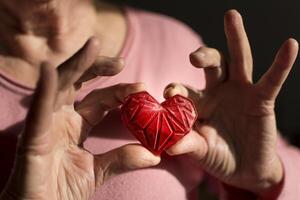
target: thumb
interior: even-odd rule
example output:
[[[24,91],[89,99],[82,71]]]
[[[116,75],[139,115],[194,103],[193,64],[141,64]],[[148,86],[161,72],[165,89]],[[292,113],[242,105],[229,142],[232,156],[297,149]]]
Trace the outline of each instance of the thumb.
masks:
[[[129,144],[113,150],[103,154],[94,156],[94,163],[96,182],[96,186],[100,186],[103,182],[116,175],[130,171],[154,166],[159,164],[161,159],[160,157],[153,154],[148,150],[142,146],[138,144]]]

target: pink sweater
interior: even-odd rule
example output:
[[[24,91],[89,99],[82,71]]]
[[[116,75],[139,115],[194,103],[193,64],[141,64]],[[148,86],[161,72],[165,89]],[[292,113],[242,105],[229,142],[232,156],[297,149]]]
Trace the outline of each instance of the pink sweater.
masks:
[[[126,60],[126,67],[120,74],[109,78],[100,78],[92,83],[85,86],[79,95],[78,100],[82,99],[87,93],[96,88],[100,88],[124,82],[144,82],[148,87],[148,91],[159,100],[163,99],[162,95],[164,87],[171,82],[181,82],[189,84],[200,89],[205,85],[204,75],[202,71],[191,66],[189,62],[189,53],[198,48],[201,44],[200,38],[186,26],[177,21],[167,17],[143,11],[135,10],[128,8],[126,13],[129,30],[126,41],[120,54]],[[203,179],[204,174],[199,165],[185,156],[169,157],[162,158],[162,163],[157,167],[135,171],[118,176],[105,183],[97,192],[94,199],[109,200],[172,200],[197,199],[197,186]],[[2,73],[0,77],[0,97],[1,101],[0,108],[0,190],[3,187],[12,167],[16,138],[22,127],[33,89],[24,86]],[[125,144],[137,141],[133,137],[122,125],[118,111],[112,111],[98,126],[93,129],[91,135],[85,143],[85,147],[94,153],[102,153]],[[278,149],[285,167],[285,179],[279,200],[295,200],[300,198],[300,184],[298,180],[300,176],[300,151],[280,141]],[[222,191],[222,197],[226,198],[228,191]],[[246,196],[237,198],[246,199]]]

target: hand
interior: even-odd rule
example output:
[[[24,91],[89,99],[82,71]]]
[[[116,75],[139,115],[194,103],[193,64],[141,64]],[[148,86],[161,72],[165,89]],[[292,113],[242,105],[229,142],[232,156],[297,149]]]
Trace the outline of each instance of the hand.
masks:
[[[34,87],[39,77],[39,68],[42,62],[46,61],[53,66],[58,66],[77,52],[91,36],[97,36],[101,41],[101,55],[104,55],[115,58],[116,54],[107,53],[105,46],[112,46],[113,41],[108,41],[109,44],[105,43],[106,39],[102,29],[106,30],[107,28],[103,22],[106,19],[99,20],[93,1],[75,0],[56,0],[46,1],[28,0],[24,1],[12,0],[0,0],[0,70],[13,77],[22,83],[24,83],[28,86]],[[98,56],[98,60],[108,60],[108,58]],[[97,30],[101,27],[101,31]],[[111,37],[115,37],[111,33]]]
[[[122,84],[94,91],[90,94],[74,110],[74,99],[76,92],[80,86],[80,80],[88,80],[86,74],[96,59],[99,52],[99,43],[94,37],[86,43],[84,47],[71,58],[56,69],[50,65],[44,63],[41,69],[40,78],[33,101],[26,120],[26,124],[18,146],[15,165],[9,181],[1,196],[1,199],[70,199],[89,199],[93,194],[96,188],[100,186],[109,178],[114,175],[131,170],[152,166],[159,163],[160,158],[155,156],[142,146],[135,144],[127,145],[103,154],[98,155],[94,155],[83,148],[83,143],[88,133],[89,128],[103,118],[103,117],[110,109],[115,108],[120,104],[124,97],[133,92],[137,92],[144,89],[141,84]]]
[[[199,115],[199,119],[193,131],[168,150],[168,154],[175,155],[188,153],[198,160],[205,170],[223,182],[233,186],[253,192],[259,196],[265,197],[283,180],[283,167],[276,151],[277,128],[274,107],[276,98],[296,59],[298,48],[297,42],[292,39],[287,40],[279,50],[271,67],[256,84],[252,82],[252,58],[250,46],[245,32],[240,14],[233,10],[226,13],[225,18],[225,31],[230,55],[230,59],[227,63],[220,52],[214,49],[203,47],[191,55],[191,63],[198,68],[203,68],[206,76],[207,84],[206,88],[201,91],[179,84],[170,84],[165,91],[165,96],[171,96],[177,93],[190,97],[195,102]]]

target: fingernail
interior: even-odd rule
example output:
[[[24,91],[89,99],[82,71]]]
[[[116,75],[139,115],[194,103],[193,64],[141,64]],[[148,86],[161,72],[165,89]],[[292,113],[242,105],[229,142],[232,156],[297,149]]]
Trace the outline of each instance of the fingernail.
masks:
[[[198,58],[203,58],[207,55],[203,52],[198,52],[197,55]]]
[[[180,94],[180,90],[175,86],[171,86],[165,90],[164,95],[165,98],[172,97],[178,94]]]
[[[200,67],[204,66],[205,62],[205,60],[206,54],[203,52],[196,52],[193,54],[191,54],[190,59],[191,64],[195,66],[196,67]]]
[[[239,22],[239,20],[241,17],[240,13],[236,10],[234,9],[230,9],[232,10],[227,11],[225,15],[225,17],[226,21],[232,24],[233,24],[237,25]]]

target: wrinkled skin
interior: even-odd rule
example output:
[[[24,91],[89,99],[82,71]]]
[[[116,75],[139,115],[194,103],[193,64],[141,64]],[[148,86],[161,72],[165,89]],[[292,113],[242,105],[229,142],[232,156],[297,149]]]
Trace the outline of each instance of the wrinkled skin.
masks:
[[[88,199],[93,195],[96,188],[101,186],[105,181],[114,175],[131,170],[152,166],[159,163],[160,158],[153,155],[142,146],[135,144],[130,144],[100,155],[94,155],[84,149],[82,145],[90,129],[96,124],[100,122],[110,109],[117,108],[125,97],[131,93],[144,90],[144,86],[140,84],[121,84],[106,88],[94,90],[84,98],[82,102],[74,107],[74,99],[83,83],[100,76],[111,76],[120,72],[123,67],[123,61],[113,57],[117,55],[119,45],[110,45],[116,46],[116,50],[106,48],[112,40],[106,40],[106,35],[110,30],[104,31],[106,20],[119,19],[121,15],[117,11],[118,9],[107,6],[109,12],[98,15],[92,1],[78,0],[66,0],[40,1],[28,0],[24,1],[8,0],[0,0],[0,69],[25,85],[34,87],[39,79],[36,92],[26,120],[26,126],[20,137],[14,169],[4,191],[0,194],[2,199]],[[122,45],[122,36],[112,34],[117,41]],[[98,19],[103,19],[103,26],[99,26]],[[122,23],[113,21],[111,25]],[[99,35],[100,31],[103,35]]]
[[[86,43],[89,38],[102,31],[95,30],[97,16],[92,1],[72,0],[33,1],[1,0],[0,5],[1,12],[0,22],[0,66],[2,70],[28,85],[34,85],[41,73],[39,85],[26,121],[26,128],[22,134],[14,170],[9,183],[2,194],[1,199],[88,199],[97,187],[113,175],[129,170],[152,166],[158,163],[159,159],[139,145],[128,145],[101,155],[93,155],[82,148],[82,143],[88,132],[89,128],[101,120],[110,108],[117,107],[123,98],[130,93],[144,90],[140,84],[115,86],[95,91],[88,95],[78,107],[74,108],[74,97],[83,82],[90,80],[96,76],[117,74],[121,69],[122,62],[99,56],[99,44],[93,39]],[[274,110],[274,101],[295,59],[298,46],[294,40],[288,40],[281,48],[271,68],[258,83],[252,84],[252,61],[250,49],[239,15],[230,11],[225,20],[225,24],[230,54],[230,62],[225,62],[218,51],[202,47],[192,55],[192,64],[206,71],[207,87],[203,92],[176,84],[167,87],[165,94],[168,96],[178,92],[193,99],[197,106],[200,118],[193,132],[167,151],[172,155],[188,153],[198,160],[205,170],[227,184],[251,191],[263,197],[268,195],[283,179],[283,170],[276,151],[276,126]],[[103,55],[116,56],[115,50]],[[116,36],[117,40],[121,44],[122,36]],[[40,74],[39,67],[44,65]]]
[[[74,99],[78,86],[78,82],[95,60],[98,54],[99,47],[99,43],[96,38],[91,38],[80,51],[67,61],[56,69],[52,66],[46,63],[42,63],[41,76],[34,98],[32,105],[26,120],[26,125],[18,146],[15,165],[10,180],[2,194],[1,199],[89,199],[94,193],[96,188],[101,186],[107,179],[116,174],[136,169],[153,166],[160,162],[160,158],[155,156],[143,147],[136,144],[130,144],[100,155],[94,155],[84,149],[82,145],[91,127],[100,121],[109,110],[117,107],[128,94],[144,90],[143,85],[139,84],[122,84],[102,89],[96,90],[90,93],[79,105],[74,108]]]
[[[165,91],[165,96],[171,96],[178,93],[190,97],[196,104],[199,115],[199,119],[193,131],[167,151],[171,155],[176,155],[187,153],[199,161],[205,170],[221,181],[235,187],[244,189],[264,198],[268,198],[276,193],[283,178],[283,168],[276,149],[277,131],[274,107],[276,98],[296,58],[298,50],[298,43],[293,39],[286,40],[278,52],[273,64],[257,83],[252,82],[252,58],[250,46],[245,32],[240,14],[233,10],[226,13],[225,18],[225,31],[231,60],[226,61],[218,50],[206,47],[202,47],[195,52],[191,54],[191,62],[196,67],[204,69],[207,81],[206,88],[202,91],[180,84],[170,84]]]

